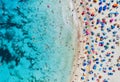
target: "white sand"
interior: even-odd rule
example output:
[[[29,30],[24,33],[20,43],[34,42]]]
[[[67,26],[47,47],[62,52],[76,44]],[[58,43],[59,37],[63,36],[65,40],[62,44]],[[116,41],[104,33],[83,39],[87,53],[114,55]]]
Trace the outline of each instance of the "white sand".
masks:
[[[77,45],[75,51],[76,49],[76,51],[73,63],[73,67],[71,77],[71,81],[69,82],[87,82],[87,79],[89,79],[94,76],[91,75],[91,77],[88,73],[94,64],[93,62],[91,65],[90,65],[86,67],[87,72],[86,72],[85,76],[85,80],[83,81],[81,80],[81,76],[83,76],[83,73],[81,71],[83,60],[86,59],[84,52],[85,43],[80,42],[80,41],[84,41],[87,37],[88,40],[87,41],[91,44],[90,40],[90,36],[84,36],[82,33],[82,31],[84,27],[82,24],[83,20],[81,19],[83,19],[81,15],[80,17],[80,13],[83,11],[84,7],[83,8],[79,6],[80,0],[70,0],[70,7],[73,15],[73,19],[75,26],[75,28],[77,32],[76,45]],[[120,77],[120,73],[119,71],[114,73],[114,77],[113,75],[111,78],[107,75],[103,75],[105,74],[99,71],[100,70],[95,70],[94,73],[99,73],[101,75],[105,76],[105,78],[110,78],[110,82],[119,82],[120,80],[119,75]],[[119,56],[120,52],[119,49],[120,51],[120,46],[116,46],[116,50],[115,51],[116,53],[114,59],[112,59],[112,61],[111,65],[115,65],[114,64]],[[101,33],[101,30],[99,29],[95,30],[90,28],[89,30],[91,31],[91,30],[95,33]],[[110,39],[114,38],[112,36],[112,34],[108,33],[110,34],[106,34],[109,36],[109,40]],[[102,15],[97,14],[99,18],[104,18],[102,17],[106,15],[100,16]],[[100,51],[96,51],[100,54],[103,54]],[[97,50],[97,48],[101,48],[98,46],[95,47],[96,49]],[[108,51],[112,51],[110,48]],[[95,5],[93,6],[97,6],[99,5]],[[105,44],[107,41],[106,39]],[[118,69],[116,68],[115,68],[116,70]],[[95,79],[94,82],[96,82]],[[99,81],[102,82],[102,80]],[[106,14],[108,13],[107,11]],[[115,44],[110,44],[113,45]],[[94,38],[95,40],[95,37]]]

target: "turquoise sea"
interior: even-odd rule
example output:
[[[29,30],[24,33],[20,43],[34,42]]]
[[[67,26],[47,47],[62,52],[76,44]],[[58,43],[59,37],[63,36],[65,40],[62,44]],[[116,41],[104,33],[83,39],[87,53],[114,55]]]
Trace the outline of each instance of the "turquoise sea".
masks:
[[[70,12],[68,6],[69,4],[67,0],[16,0],[0,0],[0,82],[69,82],[71,74],[72,63],[74,54],[74,32],[72,20]]]

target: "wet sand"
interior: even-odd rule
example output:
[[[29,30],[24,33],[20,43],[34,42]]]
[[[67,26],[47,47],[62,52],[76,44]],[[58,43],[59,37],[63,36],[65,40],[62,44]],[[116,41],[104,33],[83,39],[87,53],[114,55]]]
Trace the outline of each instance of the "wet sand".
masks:
[[[82,63],[85,57],[83,53],[83,47],[84,45],[83,40],[85,39],[83,33],[82,35],[83,28],[82,23],[82,19],[79,14],[81,11],[82,9],[83,11],[83,9],[79,7],[79,0],[73,0],[75,1],[71,0],[70,3],[70,5],[72,13],[74,23],[77,34],[76,32],[77,35],[76,42],[75,57],[74,55],[73,66],[71,74],[72,72],[72,74],[70,82],[82,82],[80,78],[82,75],[81,71],[80,70],[82,66]]]

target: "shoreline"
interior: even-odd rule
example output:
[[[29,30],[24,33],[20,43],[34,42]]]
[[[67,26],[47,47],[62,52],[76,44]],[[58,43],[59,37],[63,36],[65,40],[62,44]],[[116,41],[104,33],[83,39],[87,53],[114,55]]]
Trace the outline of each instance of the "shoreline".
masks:
[[[83,33],[83,31],[84,27],[82,23],[83,23],[84,20],[83,19],[81,15],[80,14],[84,9],[84,7],[80,7],[79,5],[80,1],[78,0],[74,0],[76,1],[71,0],[70,3],[70,7],[72,12],[73,18],[73,20],[74,26],[77,32],[76,34],[77,34],[76,42],[77,40],[76,45],[75,51],[76,49],[74,56],[73,64],[72,67],[73,65],[72,69],[70,82],[82,82],[87,81],[88,75],[88,71],[90,71],[90,67],[92,66],[89,65],[85,68],[87,69],[85,74],[84,75],[82,71],[81,70],[81,69],[83,65],[82,65],[85,59],[87,59],[87,58],[84,54],[85,49],[84,48],[87,42],[89,42],[91,45],[90,41],[90,37],[89,36],[85,36]],[[84,79],[87,79],[83,81],[81,78],[83,75],[87,78]],[[90,28],[89,30],[91,30]]]
[[[79,3],[77,5],[77,1],[76,3],[71,0],[70,1],[70,7],[72,11],[73,20],[74,22],[73,21],[76,31],[77,31],[77,35],[76,42],[77,40],[76,45],[74,57],[73,63],[72,67],[73,65],[72,69],[70,82],[82,82],[80,78],[81,78],[82,74],[80,71],[80,69],[82,65],[81,65],[83,61],[84,55],[81,54],[83,54],[83,50],[82,45],[83,47],[82,39],[83,41],[82,30],[82,26],[81,22],[83,21],[79,22],[80,20],[77,14],[79,13],[77,13],[78,9],[79,8],[75,8],[80,5],[78,5]]]
[[[63,21],[65,24],[65,28],[66,26],[68,30],[69,28],[69,32],[72,34],[71,39],[69,42],[70,42],[71,46],[72,49],[73,47],[72,54],[71,58],[73,58],[70,60],[71,64],[70,67],[71,65],[69,75],[66,82],[70,82],[71,80],[71,70],[73,70],[74,61],[76,61],[75,57],[76,58],[75,56],[77,55],[73,55],[77,53],[76,52],[80,49],[75,46],[79,45],[77,43],[79,42],[75,42],[78,40],[78,35],[76,34],[80,32],[78,32],[79,30],[79,28],[75,28],[79,26],[77,26],[78,20],[77,22],[76,19],[78,17],[74,18],[73,18],[72,14],[73,12],[71,10],[72,4],[68,2],[71,2],[68,0],[64,2],[63,3],[62,5],[64,5],[62,8],[62,10],[63,14],[62,12],[63,17]],[[76,21],[76,24],[75,22]]]

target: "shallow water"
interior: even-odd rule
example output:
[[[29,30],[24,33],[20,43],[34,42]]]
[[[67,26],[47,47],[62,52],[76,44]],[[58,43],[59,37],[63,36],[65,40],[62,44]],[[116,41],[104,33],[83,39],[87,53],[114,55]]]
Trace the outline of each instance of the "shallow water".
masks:
[[[73,36],[74,31],[73,26],[71,19],[67,19],[70,17],[69,10],[64,4],[68,2],[67,1],[61,2],[57,0],[5,0],[0,0],[0,19],[1,17],[0,24],[0,61],[1,59],[0,68],[0,82],[69,82],[70,74],[72,63],[74,52],[74,40]],[[67,12],[69,14],[64,14]]]

